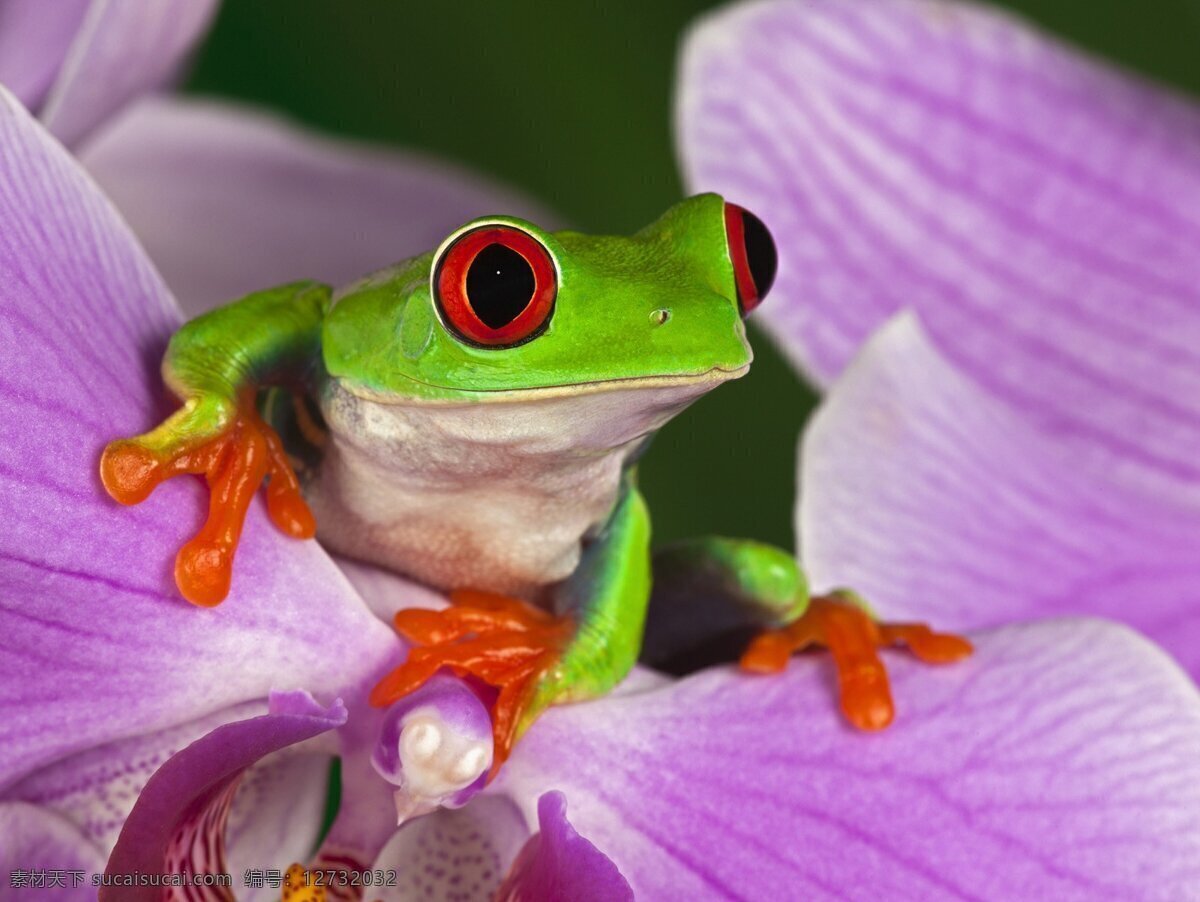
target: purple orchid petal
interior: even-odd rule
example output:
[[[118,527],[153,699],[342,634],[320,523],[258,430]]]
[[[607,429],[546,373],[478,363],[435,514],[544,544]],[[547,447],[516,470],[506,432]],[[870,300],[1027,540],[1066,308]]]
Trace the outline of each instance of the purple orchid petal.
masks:
[[[247,769],[238,786],[227,821],[225,833],[227,870],[238,883],[247,870],[264,868],[264,862],[278,863],[280,869],[307,858],[320,837],[328,801],[329,779],[332,757],[291,747],[269,756]],[[239,886],[236,893],[237,902],[279,902],[279,888],[264,884],[262,888]]]
[[[265,713],[265,703],[258,701],[211,713],[185,724],[88,749],[43,768],[7,788],[4,793],[5,799],[30,803],[63,816],[76,826],[87,841],[106,853],[111,850],[124,822],[146,782],[167,759],[205,734],[230,721],[244,719]]]
[[[0,0],[0,81],[29,109],[38,109],[51,88],[69,49],[83,22],[92,0],[62,0],[48,4],[42,0]]]
[[[41,111],[41,117],[49,129],[66,144],[74,144],[131,99],[167,81],[175,73],[180,61],[206,30],[218,5],[218,0],[93,0],[66,54]]]
[[[0,803],[0,881],[10,897],[33,898],[50,902],[73,902],[95,896],[90,883],[91,875],[102,872],[104,860],[101,851],[89,843],[69,821],[54,813],[30,804],[14,802]]]
[[[560,792],[549,792],[538,800],[539,833],[531,838],[518,856],[510,874],[495,897],[506,902],[617,902],[634,898],[631,888],[612,861],[573,828],[566,817],[566,797]]]
[[[103,872],[104,856],[111,852],[124,823],[149,778],[169,758],[209,732],[229,722],[266,713],[266,704],[257,702],[218,712],[181,726],[87,750],[53,764],[20,781],[5,792],[5,800],[26,802],[73,825],[75,832],[66,833],[62,842],[72,842],[98,861],[91,871]],[[246,868],[262,868],[263,861],[288,863],[306,858],[315,843],[325,804],[329,756],[312,753],[289,755],[286,749],[250,767],[242,778],[230,811],[226,833],[229,849],[226,859],[230,874],[242,874]],[[278,897],[278,892],[246,888],[237,895],[245,902]]]
[[[106,867],[106,875],[228,872],[224,847],[225,824],[242,774],[266,756],[340,727],[346,722],[347,710],[339,701],[326,710],[303,692],[273,695],[269,714],[221,726],[167,761],[149,780],[128,817]],[[129,902],[160,899],[161,888],[120,886],[101,891],[100,898]],[[311,830],[312,822],[300,826]]]
[[[201,868],[240,874],[248,868],[282,870],[295,861],[305,861],[312,850],[326,783],[321,767],[327,767],[329,751],[342,754],[342,802],[338,816],[309,866],[318,869],[366,870],[398,832],[390,782],[413,787],[412,761],[403,761],[402,739],[392,714],[435,715],[439,723],[476,741],[485,740],[489,753],[476,770],[485,771],[490,762],[491,724],[486,709],[457,679],[440,677],[386,713],[365,708],[365,694],[354,696],[349,706],[324,711],[305,693],[272,696],[270,714],[220,726],[172,756],[145,784],[131,813],[119,812],[125,822],[107,871],[150,868],[157,873]],[[491,869],[495,884],[528,833],[511,803],[501,805],[521,827],[518,836],[480,839],[505,856]],[[334,727],[339,727],[336,746],[288,748]],[[437,800],[451,807],[465,803],[481,786],[471,785]],[[269,887],[247,888],[238,898],[270,898]],[[477,824],[477,813],[472,816],[455,824]],[[374,736],[374,757],[364,741]],[[454,829],[455,841],[471,839]],[[493,809],[496,800],[488,800],[481,811]]]
[[[126,509],[109,500],[98,482],[98,455],[107,440],[144,431],[165,413],[156,361],[180,317],[164,286],[115,212],[79,167],[10,95],[0,93],[0,219],[5,225],[0,244],[0,359],[6,361],[0,383],[0,594],[0,788],[43,765],[90,747],[166,728],[283,689],[307,686],[336,690],[369,680],[400,648],[391,630],[370,614],[320,547],[280,536],[257,503],[249,515],[229,599],[219,609],[198,610],[179,598],[170,576],[174,552],[199,525],[206,500],[198,483],[175,479],[140,506]]]
[[[379,893],[390,902],[421,902],[434,899],[491,899],[530,832],[520,811],[512,801],[502,797],[478,797],[464,808],[440,811],[412,821],[397,832],[371,867],[376,871],[396,871],[396,887]]]
[[[338,285],[409,256],[434,249],[449,232],[474,216],[503,212],[547,223],[548,217],[531,202],[463,170],[419,155],[384,151],[313,136],[270,116],[211,102],[155,100],[139,104],[87,149],[82,159],[142,239],[152,258],[190,314],[265,287],[308,277]]]
[[[391,625],[398,610],[414,608],[439,609],[446,606],[447,600],[443,594],[377,566],[335,555],[334,560],[360,597],[378,618]]]
[[[1138,492],[1123,485],[1117,472],[1098,473],[957,372],[933,350],[913,317],[903,314],[882,330],[834,387],[810,425],[802,447],[797,527],[803,560],[817,589],[853,585],[887,619],[926,619],[945,629],[972,628],[1055,614],[1089,614],[1121,620],[1141,629],[1169,650],[1196,676],[1200,671],[1200,506]]]
[[[532,727],[492,786],[520,800],[527,815],[542,792],[558,788],[570,798],[573,824],[614,861],[639,898],[812,898],[869,893],[872,898],[1183,898],[1200,883],[1200,697],[1191,681],[1158,649],[1131,631],[1103,621],[1063,620],[978,633],[974,656],[958,664],[936,668],[887,652],[898,719],[883,733],[860,733],[846,725],[836,708],[827,658],[798,656],[779,677],[751,676],[729,669],[706,671],[660,690],[551,709]]]
[[[899,308],[918,309],[936,346],[958,368],[1068,442],[1125,467],[1137,466],[1194,494],[1200,482],[1200,181],[1200,111],[1185,100],[1108,69],[982,5],[910,0],[781,2],[741,4],[704,21],[686,41],[678,103],[678,140],[690,188],[719,191],[760,215],[776,235],[781,255],[777,285],[760,314],[797,362],[824,384],[840,373],[863,340]]]

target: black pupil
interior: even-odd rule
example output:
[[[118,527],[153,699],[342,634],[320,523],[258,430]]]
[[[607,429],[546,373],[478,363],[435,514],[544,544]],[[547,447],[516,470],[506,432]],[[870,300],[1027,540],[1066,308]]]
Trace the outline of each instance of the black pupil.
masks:
[[[490,328],[499,329],[511,323],[529,304],[535,289],[535,277],[531,267],[524,257],[512,249],[498,243],[489,245],[478,253],[467,271],[466,280],[467,297],[476,315]]]
[[[765,225],[755,214],[742,210],[743,235],[748,265],[760,299],[766,296],[774,281],[778,262],[775,244]]]

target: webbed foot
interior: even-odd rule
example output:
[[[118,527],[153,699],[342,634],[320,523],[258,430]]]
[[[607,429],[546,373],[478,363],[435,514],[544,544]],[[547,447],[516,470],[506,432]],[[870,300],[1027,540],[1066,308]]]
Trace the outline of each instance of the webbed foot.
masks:
[[[920,660],[929,663],[950,663],[970,655],[973,649],[967,640],[956,635],[936,633],[923,624],[897,624],[875,623],[852,592],[838,591],[826,596],[812,598],[805,612],[788,626],[765,632],[754,639],[740,659],[741,668],[758,673],[776,673],[785,669],[790,655],[811,645],[823,645],[831,651],[837,669],[842,711],[855,726],[864,730],[879,730],[890,724],[895,714],[887,671],[876,650],[881,646],[903,645]]]
[[[249,504],[265,477],[270,477],[266,492],[269,516],[282,531],[296,538],[311,538],[315,533],[315,521],[301,494],[298,481],[277,434],[260,417],[249,394],[237,404],[209,397],[195,398],[157,428],[137,438],[114,441],[105,448],[100,461],[101,480],[111,497],[126,506],[142,502],[162,481],[184,473],[204,475],[210,489],[209,516],[198,534],[180,549],[175,564],[175,580],[185,599],[199,606],[215,606],[228,595],[234,557]]]
[[[450,606],[440,611],[413,609],[399,611],[394,618],[397,631],[417,646],[411,649],[405,662],[376,685],[369,699],[374,706],[385,707],[417,689],[444,667],[461,676],[472,676],[498,690],[492,709],[494,748],[492,776],[507,758],[520,731],[537,712],[546,678],[558,665],[573,633],[574,623],[570,618],[558,617],[521,600],[483,592],[461,591],[450,594]]]

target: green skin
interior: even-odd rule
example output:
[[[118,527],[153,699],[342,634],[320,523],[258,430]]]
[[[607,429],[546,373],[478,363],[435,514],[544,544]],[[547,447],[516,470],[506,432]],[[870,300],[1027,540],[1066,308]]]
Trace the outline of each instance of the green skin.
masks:
[[[461,341],[441,320],[431,289],[431,269],[440,251],[420,256],[333,293],[327,286],[305,281],[257,293],[189,322],[173,337],[164,365],[167,382],[187,404],[177,415],[138,441],[146,447],[165,452],[217,435],[231,423],[240,394],[272,384],[303,388],[319,399],[335,384],[357,396],[392,403],[474,404],[526,399],[540,392],[557,396],[598,396],[614,384],[632,388],[694,383],[713,386],[744,373],[752,358],[741,317],[725,229],[723,199],[710,193],[685,200],[633,237],[594,237],[571,232],[548,233],[523,220],[498,217],[467,224],[444,243],[483,221],[507,223],[529,232],[547,247],[558,270],[558,293],[550,326],[535,339],[508,349],[483,348]],[[651,592],[650,521],[645,501],[636,488],[631,456],[609,519],[586,544],[575,574],[554,589],[554,604],[576,622],[576,633],[559,666],[545,676],[521,726],[522,730],[549,704],[604,694],[626,675],[639,656]],[[710,573],[759,624],[782,625],[804,613],[809,598],[805,579],[790,554],[748,540],[706,539],[678,546],[665,553],[663,572],[683,566]],[[654,327],[662,310],[670,311],[670,327]]]

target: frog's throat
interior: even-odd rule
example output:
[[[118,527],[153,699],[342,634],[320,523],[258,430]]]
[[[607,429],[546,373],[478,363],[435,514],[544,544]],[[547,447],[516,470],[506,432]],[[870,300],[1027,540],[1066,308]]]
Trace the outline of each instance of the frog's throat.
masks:
[[[693,388],[700,394],[720,384],[740,378],[748,373],[750,366],[748,362],[742,366],[730,369],[716,367],[699,374],[619,378],[592,382],[530,388],[478,390],[459,389],[417,379],[405,374],[396,374],[399,379],[438,393],[427,396],[405,392],[395,388],[378,390],[335,374],[334,378],[345,391],[361,399],[384,405],[410,405],[453,406],[461,404],[496,403],[514,403],[572,397],[616,391],[647,389]]]

